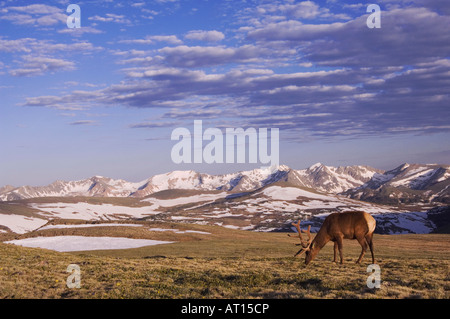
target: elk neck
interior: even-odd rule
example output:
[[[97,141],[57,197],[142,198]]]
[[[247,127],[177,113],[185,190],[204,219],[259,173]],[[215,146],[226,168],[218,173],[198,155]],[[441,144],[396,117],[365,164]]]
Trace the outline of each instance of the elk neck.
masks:
[[[316,235],[313,240],[311,246],[314,248],[318,249],[322,249],[331,239],[331,238],[328,233],[324,227],[322,227]]]

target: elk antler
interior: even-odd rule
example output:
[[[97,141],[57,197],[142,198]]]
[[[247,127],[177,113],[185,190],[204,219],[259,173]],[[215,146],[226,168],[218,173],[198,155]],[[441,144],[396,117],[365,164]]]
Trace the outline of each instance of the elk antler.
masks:
[[[299,219],[298,223],[290,223],[297,229],[297,233],[301,243],[300,244],[296,244],[294,245],[298,245],[297,246],[302,244],[303,247],[303,240],[301,234],[300,224],[300,220]],[[290,237],[294,237],[293,235],[289,234],[287,235]]]
[[[302,231],[308,235],[307,247],[309,247],[311,245],[312,239],[310,231],[311,227],[311,225],[309,225],[307,229],[308,230],[304,230]]]
[[[298,245],[302,245],[303,248],[307,248],[310,245],[311,241],[311,236],[310,231],[311,225],[309,225],[307,231],[304,230],[302,231],[308,235],[308,241],[306,242],[304,242],[302,237],[301,234],[302,230],[300,228],[300,220],[296,223],[292,223],[292,225],[297,229],[299,240],[300,238],[300,244],[296,244],[298,247]],[[289,234],[287,235],[290,237],[294,237]]]
[[[303,247],[293,256],[295,257],[299,255],[300,256],[304,253],[310,249],[308,248],[303,248]]]
[[[301,255],[307,251],[310,250],[310,246],[312,242],[312,239],[310,231],[311,227],[311,225],[308,226],[307,230],[301,230],[300,227],[300,221],[299,219],[298,223],[292,223],[292,225],[296,228],[298,232],[298,236],[300,240],[300,244],[295,244],[296,246],[300,245],[303,247],[293,256],[295,257],[299,255]],[[301,234],[302,231],[307,234],[308,238],[306,242],[304,242],[302,237]],[[294,237],[289,234],[287,235],[290,237]]]

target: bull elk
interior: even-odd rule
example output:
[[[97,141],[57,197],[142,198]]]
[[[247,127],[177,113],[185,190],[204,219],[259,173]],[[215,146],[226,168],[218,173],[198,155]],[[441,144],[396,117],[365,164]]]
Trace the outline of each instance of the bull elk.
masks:
[[[337,253],[339,249],[340,263],[343,264],[343,239],[356,239],[362,247],[361,253],[356,263],[360,263],[366,251],[368,246],[371,252],[373,265],[375,262],[373,247],[373,235],[376,225],[375,219],[369,214],[365,212],[358,211],[352,212],[332,213],[326,218],[316,236],[312,239],[310,231],[311,226],[309,225],[307,230],[300,230],[300,221],[291,224],[297,228],[300,244],[302,247],[294,256],[305,254],[305,264],[308,265],[316,256],[321,249],[330,241],[334,241],[334,262],[337,262]],[[302,231],[308,235],[308,240],[304,241],[301,234]]]

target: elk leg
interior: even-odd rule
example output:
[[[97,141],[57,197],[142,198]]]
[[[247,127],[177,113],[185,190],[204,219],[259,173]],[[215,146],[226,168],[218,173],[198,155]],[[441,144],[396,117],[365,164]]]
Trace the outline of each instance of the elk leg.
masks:
[[[336,242],[338,246],[340,257],[340,264],[343,264],[344,263],[343,254],[343,238],[341,237],[337,237],[336,240]]]
[[[369,246],[371,252],[372,260],[372,264],[375,264],[374,250],[373,247],[373,233],[371,234],[367,234],[365,237],[366,240]]]
[[[336,241],[334,243],[334,257],[333,262],[337,263],[337,257],[338,249],[338,245]]]
[[[366,239],[365,237],[361,238],[362,237],[358,238],[357,239],[360,244],[362,248],[361,254],[356,262],[357,263],[359,264],[364,256],[367,249],[367,244]]]

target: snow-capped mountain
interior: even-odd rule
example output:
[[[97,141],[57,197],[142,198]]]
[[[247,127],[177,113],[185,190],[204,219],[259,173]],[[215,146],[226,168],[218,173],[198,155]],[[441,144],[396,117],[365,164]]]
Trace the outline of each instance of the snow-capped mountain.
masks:
[[[76,181],[58,181],[46,186],[24,186],[16,188],[12,186],[7,186],[0,188],[0,200],[7,201],[41,197],[91,196],[106,197],[134,197],[141,198],[163,190],[176,189],[192,189],[208,191],[213,190],[236,191],[250,191],[279,180],[291,169],[286,166],[282,165],[274,168],[265,168],[229,174],[219,175],[212,175],[190,171],[173,171],[168,173],[156,175],[141,182],[133,183],[122,180],[115,180],[107,177],[97,176],[87,179]]]
[[[450,175],[448,165],[423,164],[405,164],[386,172],[363,166],[333,167],[317,163],[306,169],[298,170],[283,166],[219,175],[204,174],[193,171],[177,171],[156,175],[140,182],[135,183],[98,176],[78,181],[57,181],[47,186],[32,187],[28,186],[19,187],[5,186],[0,188],[0,199],[5,202],[0,205],[0,233],[22,233],[34,230],[54,219],[76,219],[97,221],[131,219],[154,219],[161,221],[207,224],[246,230],[265,231],[289,230],[290,221],[301,219],[318,229],[328,214],[338,211],[361,210],[371,213],[377,220],[377,232],[382,233],[426,233],[434,231],[448,231],[448,208],[442,207],[449,202]],[[30,199],[26,201],[6,202],[21,199]]]
[[[95,176],[91,178],[77,181],[58,181],[46,186],[23,186],[16,188],[11,186],[7,186],[0,189],[0,200],[7,201],[17,200],[30,198],[45,197],[87,196],[118,197],[127,197],[139,187],[142,183],[132,183],[122,180],[115,180],[110,178],[99,176]]]
[[[142,198],[164,190],[181,189],[204,191],[220,190],[230,192],[246,192],[256,190],[267,185],[279,182],[283,182],[294,186],[310,188],[320,192],[334,194],[343,194],[351,198],[383,203],[397,203],[405,198],[410,202],[427,200],[446,203],[449,199],[450,171],[449,166],[441,165],[404,164],[387,172],[366,166],[355,166],[333,167],[317,163],[305,169],[296,170],[284,165],[220,175],[213,175],[191,171],[173,171],[168,173],[156,175],[137,183],[129,182],[119,179],[97,176],[77,181],[58,181],[46,186],[24,186],[20,187],[6,186],[0,188],[0,201],[8,201],[41,197],[71,197],[75,196],[100,197],[129,197]]]
[[[192,189],[208,191],[213,190],[220,190],[238,192],[255,190],[269,184],[282,181],[298,186],[313,188],[322,191],[336,193],[364,184],[372,175],[381,171],[361,166],[340,167],[336,168],[320,164],[316,164],[305,170],[294,170],[285,165],[281,165],[276,167],[260,168],[248,171],[219,175],[213,175],[189,171],[173,171],[168,173],[156,175],[141,182],[135,183],[99,176],[77,181],[57,181],[47,186],[24,186],[16,188],[9,186],[1,187],[0,192],[0,200],[7,201],[41,197],[89,196],[110,197],[134,197],[141,198],[163,190],[176,189]]]
[[[326,166],[320,163],[317,163],[306,169],[297,171],[305,184],[304,186],[309,187],[322,192],[337,194],[353,188],[358,187],[369,181],[374,175],[383,173],[384,171],[367,166],[352,166],[338,167]]]
[[[213,175],[192,171],[175,171],[164,174],[156,175],[150,178],[140,187],[136,191],[131,193],[129,196],[141,198],[163,190],[176,189],[194,189],[208,191],[213,190],[236,191],[248,191],[260,188],[270,183],[277,181],[291,169],[285,165],[281,165],[276,167],[257,169],[235,173],[220,175]]]
[[[384,172],[383,174],[376,173],[368,182],[356,188],[347,190],[345,194],[351,198],[374,202],[391,204],[406,203],[428,203],[433,202],[450,203],[450,165],[426,164],[409,164],[405,163],[392,170]]]

